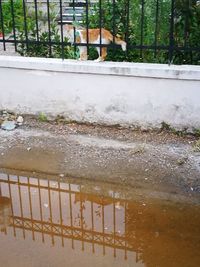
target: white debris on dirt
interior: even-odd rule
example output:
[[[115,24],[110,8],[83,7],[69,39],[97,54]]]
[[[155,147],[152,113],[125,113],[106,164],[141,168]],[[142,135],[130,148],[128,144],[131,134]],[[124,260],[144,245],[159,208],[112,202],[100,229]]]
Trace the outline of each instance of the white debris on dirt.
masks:
[[[24,121],[23,117],[17,115],[12,112],[4,111],[5,110],[1,111],[0,112],[0,128],[7,131],[11,131],[15,129],[17,127],[22,125]]]

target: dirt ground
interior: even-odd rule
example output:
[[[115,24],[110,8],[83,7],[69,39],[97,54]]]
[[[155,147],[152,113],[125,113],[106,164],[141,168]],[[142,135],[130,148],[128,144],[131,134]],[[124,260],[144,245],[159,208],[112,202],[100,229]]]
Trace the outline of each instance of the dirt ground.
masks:
[[[200,199],[200,152],[194,150],[195,144],[197,139],[193,136],[180,137],[165,131],[155,131],[145,132],[117,127],[107,127],[91,125],[75,124],[77,123],[64,124],[60,122],[40,122],[38,119],[27,116],[23,125],[12,131],[8,131],[0,130],[0,169],[12,169],[24,171],[51,174],[62,177],[75,177],[79,178],[113,183],[132,187],[136,189],[144,189],[147,194],[170,194],[176,197],[180,195]]]

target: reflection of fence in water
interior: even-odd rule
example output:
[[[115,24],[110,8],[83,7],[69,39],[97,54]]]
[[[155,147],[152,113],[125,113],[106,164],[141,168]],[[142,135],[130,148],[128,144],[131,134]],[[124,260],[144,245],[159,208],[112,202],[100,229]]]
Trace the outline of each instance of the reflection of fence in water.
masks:
[[[10,198],[11,202],[11,224],[15,237],[17,229],[22,231],[24,240],[26,237],[26,231],[32,231],[32,240],[35,240],[35,234],[40,232],[43,243],[45,240],[45,235],[51,236],[51,241],[54,246],[56,237],[60,237],[62,245],[64,247],[64,238],[71,239],[73,249],[75,240],[81,241],[83,251],[85,242],[90,243],[93,252],[95,252],[95,244],[101,245],[105,254],[105,247],[111,247],[115,257],[117,249],[124,250],[124,257],[127,258],[127,251],[132,251],[133,249],[126,241],[126,202],[115,197],[114,192],[110,192],[113,197],[102,197],[97,194],[86,193],[82,192],[83,187],[80,185],[35,178],[16,176],[4,174],[0,174],[1,195]]]

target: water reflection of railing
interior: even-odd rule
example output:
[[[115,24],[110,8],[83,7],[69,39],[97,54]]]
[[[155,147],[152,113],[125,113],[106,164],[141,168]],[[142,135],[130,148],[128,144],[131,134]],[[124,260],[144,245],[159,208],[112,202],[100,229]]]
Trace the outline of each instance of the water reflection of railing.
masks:
[[[81,184],[66,183],[62,182],[29,177],[17,176],[5,174],[0,174],[0,180],[1,196],[9,198],[11,207],[10,225],[13,229],[14,236],[17,236],[16,229],[21,230],[25,240],[27,231],[31,231],[33,241],[35,238],[35,234],[40,232],[42,241],[45,242],[45,235],[51,236],[51,241],[54,246],[56,237],[60,237],[62,245],[64,247],[64,238],[71,239],[73,249],[74,247],[74,241],[77,240],[81,241],[83,251],[85,242],[90,243],[92,251],[95,252],[95,244],[103,246],[103,252],[105,255],[105,248],[109,247],[113,248],[113,253],[115,257],[117,249],[124,250],[124,257],[127,258],[127,251],[132,251],[133,249],[131,245],[126,242],[126,201],[115,197],[114,192],[110,192],[110,196],[106,197],[102,197],[98,192],[98,188],[96,188],[98,194],[92,193],[87,193],[83,192],[84,188]]]

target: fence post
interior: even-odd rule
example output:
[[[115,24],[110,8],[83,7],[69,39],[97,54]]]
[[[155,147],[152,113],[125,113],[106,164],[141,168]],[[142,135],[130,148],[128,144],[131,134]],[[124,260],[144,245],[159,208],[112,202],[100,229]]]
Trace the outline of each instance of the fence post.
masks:
[[[174,48],[174,9],[175,5],[174,2],[176,1],[172,0],[171,1],[171,11],[170,24],[170,28],[169,43],[169,54],[168,61],[169,65],[171,64],[173,60]]]

